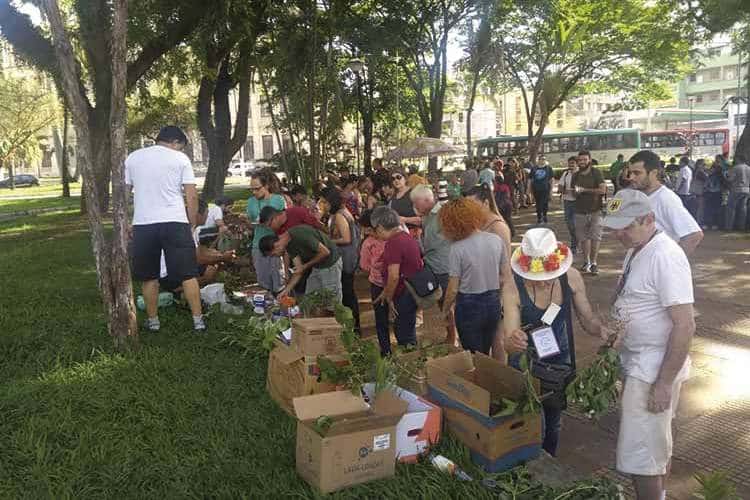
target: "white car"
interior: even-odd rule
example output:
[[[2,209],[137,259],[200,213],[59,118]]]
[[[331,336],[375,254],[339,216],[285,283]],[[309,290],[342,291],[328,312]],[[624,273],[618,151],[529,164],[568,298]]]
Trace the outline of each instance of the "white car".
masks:
[[[249,177],[251,173],[255,167],[253,163],[247,162],[233,162],[227,171],[227,177],[237,176],[238,177]]]

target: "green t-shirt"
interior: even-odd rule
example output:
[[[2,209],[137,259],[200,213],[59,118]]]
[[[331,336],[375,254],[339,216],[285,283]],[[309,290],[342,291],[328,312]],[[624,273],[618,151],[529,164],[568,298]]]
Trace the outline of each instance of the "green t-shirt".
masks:
[[[604,196],[590,192],[576,193],[575,209],[575,213],[584,214],[590,214],[601,210],[602,206],[602,197]],[[597,168],[591,165],[589,172],[583,173],[579,171],[574,174],[571,183],[572,189],[578,186],[589,189],[598,188],[604,181],[602,174]]]
[[[270,206],[278,210],[283,210],[286,208],[284,198],[280,195],[276,194],[272,194],[270,198],[263,200],[259,200],[253,196],[248,199],[246,212],[250,221],[254,223],[258,223],[260,212],[265,206]],[[254,230],[252,245],[252,249],[258,249],[260,240],[265,236],[275,234],[271,229],[259,224],[256,224]]]
[[[330,252],[329,257],[313,267],[320,269],[325,269],[331,267],[339,258],[339,252],[335,244],[322,232],[310,226],[304,225],[299,225],[289,229],[288,233],[291,238],[286,250],[291,261],[298,255],[304,264],[313,259],[318,254],[318,246],[322,243]]]
[[[619,176],[621,172],[625,165],[625,161],[616,161],[611,164],[609,173],[610,175],[610,180],[614,183],[616,183]]]

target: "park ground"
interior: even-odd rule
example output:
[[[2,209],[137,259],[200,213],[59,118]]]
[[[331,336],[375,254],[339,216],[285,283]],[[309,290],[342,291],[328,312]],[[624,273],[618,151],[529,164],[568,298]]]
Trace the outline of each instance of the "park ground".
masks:
[[[0,289],[0,416],[0,498],[261,497],[314,496],[294,472],[294,423],[265,395],[265,360],[246,357],[220,343],[221,331],[227,327],[225,318],[215,316],[207,337],[193,335],[186,312],[174,309],[163,312],[161,333],[141,335],[142,350],[136,355],[113,354],[99,300],[85,219],[78,215],[74,201],[66,204],[52,193],[26,193],[32,201],[0,197],[0,213],[16,213],[34,207],[41,198],[52,211],[0,221],[0,267],[3,271],[3,285]],[[750,390],[745,371],[750,364],[750,321],[747,317],[750,287],[750,237],[740,234],[709,232],[693,259],[698,331],[692,347],[693,373],[684,386],[676,424],[673,476],[669,484],[669,498],[688,498],[697,487],[695,472],[723,470],[736,485],[741,498],[750,498]],[[579,477],[604,476],[627,485],[627,481],[613,470],[617,423],[615,411],[595,423],[571,408],[564,419],[559,461]],[[455,482],[426,465],[400,466],[395,478],[358,487],[336,495],[342,498],[448,498],[488,496],[480,486]],[[605,311],[624,252],[613,238],[605,236],[598,277],[586,277],[590,299]],[[448,438],[440,450],[474,473],[464,449]],[[578,361],[584,365],[597,349],[596,340],[577,334]],[[551,214],[551,224],[563,238],[566,233],[560,210]],[[516,221],[521,232],[534,216],[525,210]],[[359,285],[363,309],[370,307],[364,280]],[[439,330],[423,328],[422,336],[440,336]],[[230,192],[239,199],[248,196],[245,190]],[[425,324],[436,324],[428,311]]]

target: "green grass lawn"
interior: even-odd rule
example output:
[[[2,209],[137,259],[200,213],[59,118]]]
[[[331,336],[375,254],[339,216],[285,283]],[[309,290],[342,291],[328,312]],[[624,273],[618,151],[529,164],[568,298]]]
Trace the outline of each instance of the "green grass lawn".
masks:
[[[295,473],[295,423],[270,400],[265,391],[266,359],[246,357],[220,343],[221,331],[229,327],[224,317],[211,316],[207,335],[194,335],[188,311],[171,308],[161,312],[162,330],[157,334],[141,334],[141,352],[125,355],[113,354],[97,289],[95,271],[85,219],[74,213],[63,212],[24,218],[0,224],[0,266],[3,270],[3,284],[0,288],[0,498],[308,498],[317,496]],[[365,484],[337,494],[333,498],[499,498],[477,483],[460,483],[426,465],[398,466],[396,478]],[[480,473],[471,467],[466,449],[448,438],[440,449],[479,477]],[[507,488],[527,489],[526,493],[513,498],[554,498],[560,494],[541,490],[503,476]],[[594,498],[585,490],[564,498]]]

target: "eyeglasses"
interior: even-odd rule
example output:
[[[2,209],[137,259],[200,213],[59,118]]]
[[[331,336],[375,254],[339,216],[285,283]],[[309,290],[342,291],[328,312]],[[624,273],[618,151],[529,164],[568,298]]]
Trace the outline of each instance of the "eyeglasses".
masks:
[[[251,191],[257,191],[263,189],[263,186],[253,187],[252,185],[250,188]]]
[[[402,180],[404,177],[402,175],[398,174],[392,176],[392,180]]]

